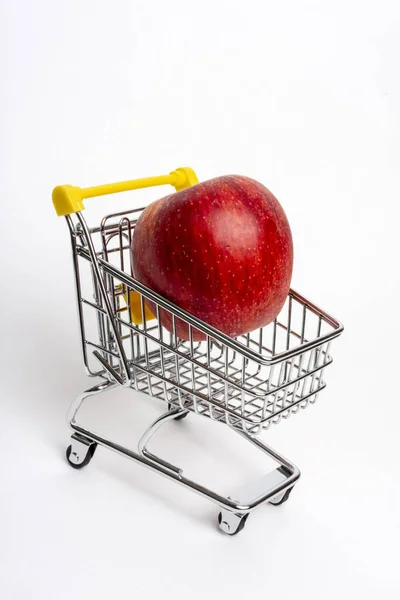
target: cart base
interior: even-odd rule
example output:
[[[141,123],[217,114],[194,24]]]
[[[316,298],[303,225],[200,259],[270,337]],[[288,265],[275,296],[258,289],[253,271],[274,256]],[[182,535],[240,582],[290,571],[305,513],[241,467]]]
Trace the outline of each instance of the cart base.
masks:
[[[185,477],[182,470],[178,467],[153,454],[146,448],[151,438],[164,423],[181,418],[187,415],[187,411],[175,408],[169,410],[154,421],[141,437],[136,452],[119,445],[108,439],[80,426],[77,422],[77,414],[85,399],[93,395],[112,389],[118,384],[104,379],[101,383],[87,390],[78,396],[70,409],[68,416],[68,423],[74,432],[71,438],[71,443],[66,452],[68,463],[74,468],[81,468],[87,465],[92,458],[98,444],[138,462],[190,489],[218,505],[221,509],[218,518],[219,529],[229,535],[234,535],[240,532],[244,527],[249,514],[259,506],[266,503],[277,505],[283,504],[288,498],[300,475],[299,469],[291,462],[252,435],[244,432],[236,432],[261,450],[280,465],[260,479],[239,489],[226,497],[219,494],[200,484]]]

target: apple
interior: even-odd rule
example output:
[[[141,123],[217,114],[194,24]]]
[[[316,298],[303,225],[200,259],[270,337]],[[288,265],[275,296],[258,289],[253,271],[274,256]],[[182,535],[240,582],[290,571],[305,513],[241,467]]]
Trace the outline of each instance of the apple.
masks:
[[[235,337],[266,325],[275,319],[282,307],[289,292],[293,262],[293,244],[288,220],[279,202],[269,190],[256,181],[243,176],[229,175],[208,180],[153,202],[142,213],[135,227],[131,248],[132,270],[135,278],[170,301],[226,334]],[[189,340],[189,327],[183,320],[176,318],[176,331],[178,338]],[[168,311],[160,310],[161,324],[172,332],[172,316]],[[193,340],[205,340],[205,335],[193,327]],[[155,315],[154,303],[148,301],[149,307]]]

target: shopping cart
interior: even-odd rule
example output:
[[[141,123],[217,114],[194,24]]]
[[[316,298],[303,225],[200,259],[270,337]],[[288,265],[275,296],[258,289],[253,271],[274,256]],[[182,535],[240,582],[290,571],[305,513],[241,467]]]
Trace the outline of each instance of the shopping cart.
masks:
[[[279,505],[286,501],[300,475],[297,467],[256,437],[259,433],[313,403],[325,386],[323,377],[326,368],[331,364],[330,344],[343,330],[341,323],[291,289],[284,307],[272,324],[233,339],[177,306],[131,277],[130,248],[134,227],[143,209],[112,213],[103,218],[99,226],[88,227],[82,212],[84,199],[102,195],[152,186],[170,184],[178,191],[199,182],[190,168],[181,168],[165,176],[130,181],[83,189],[68,185],[56,187],[53,192],[53,202],[58,215],[66,217],[71,239],[82,353],[86,372],[89,376],[100,378],[100,382],[78,396],[69,411],[68,420],[73,432],[66,454],[69,464],[76,469],[89,464],[99,444],[142,464],[211,500],[220,507],[218,519],[220,529],[231,536],[243,528],[250,512],[265,503]],[[275,461],[279,466],[260,480],[227,496],[222,495],[186,477],[181,469],[148,450],[148,442],[163,423],[185,417],[190,413],[203,416],[228,426]],[[76,417],[86,398],[117,386],[130,388],[167,402],[168,410],[151,424],[143,434],[135,450],[129,449],[80,425]],[[177,318],[188,324],[189,341],[179,339],[176,332]],[[170,311],[172,322],[172,334],[163,327],[160,320],[160,310]],[[195,343],[193,332],[197,329],[205,334],[205,341]],[[145,300],[151,300],[156,309],[150,312]]]

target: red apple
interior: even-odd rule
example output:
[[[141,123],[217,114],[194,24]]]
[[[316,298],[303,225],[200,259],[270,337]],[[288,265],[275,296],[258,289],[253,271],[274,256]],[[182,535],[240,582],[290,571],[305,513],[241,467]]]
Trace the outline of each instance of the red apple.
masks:
[[[136,224],[131,247],[133,275],[136,279],[182,308],[228,335],[234,337],[266,325],[276,317],[284,303],[290,288],[293,260],[292,236],[286,215],[278,201],[269,190],[255,180],[243,176],[231,175],[209,180],[178,192],[154,202],[145,209]],[[188,324],[177,318],[176,325],[177,337],[189,340]],[[169,312],[161,310],[161,323],[172,332],[172,318]],[[193,328],[193,340],[204,340],[205,335]],[[150,309],[155,313],[155,306],[149,302]]]

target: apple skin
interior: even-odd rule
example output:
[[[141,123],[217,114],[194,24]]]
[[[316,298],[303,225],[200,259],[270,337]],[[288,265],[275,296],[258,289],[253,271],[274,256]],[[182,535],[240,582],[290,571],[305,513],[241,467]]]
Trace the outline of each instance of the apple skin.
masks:
[[[131,248],[132,271],[135,278],[170,301],[231,337],[235,337],[264,326],[273,321],[281,309],[289,292],[293,263],[293,244],[289,223],[279,202],[268,189],[256,181],[243,176],[227,175],[206,181],[151,203],[142,213],[135,227]],[[178,338],[189,340],[189,328],[185,322],[176,318],[176,331]],[[161,308],[160,315],[162,325],[172,332],[172,315]],[[193,341],[205,340],[205,335],[193,327]],[[150,310],[155,314],[155,305],[147,300]]]

